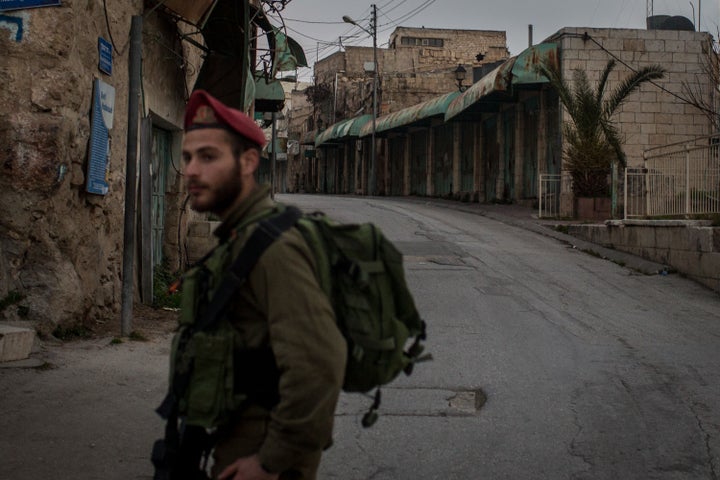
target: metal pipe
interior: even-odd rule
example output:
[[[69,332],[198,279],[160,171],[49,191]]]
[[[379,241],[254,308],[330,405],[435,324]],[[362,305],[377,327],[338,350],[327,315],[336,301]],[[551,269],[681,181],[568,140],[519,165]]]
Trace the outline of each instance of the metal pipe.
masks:
[[[358,24],[350,17],[346,15],[342,16],[343,21],[356,26],[373,37],[373,43],[373,105],[371,147],[371,156],[368,177],[368,183],[367,194],[372,195],[376,194],[375,184],[376,182],[375,176],[376,150],[376,128],[377,106],[377,92],[378,76],[377,72],[378,68],[377,55],[377,8],[375,4],[372,4],[372,32]]]
[[[373,44],[374,67],[373,76],[373,107],[372,130],[372,141],[369,188],[369,192],[372,196],[376,194],[376,131],[377,105],[378,64],[377,59],[377,8],[375,4],[373,4],[373,30],[372,28]]]
[[[274,196],[276,189],[276,173],[277,151],[278,144],[277,139],[277,112],[272,111],[271,145],[272,149],[271,154],[271,198],[275,199]]]
[[[533,26],[534,25],[530,24],[528,26],[528,47],[532,47],[533,45]]]
[[[143,16],[133,16],[131,21],[129,63],[128,127],[127,134],[127,157],[125,191],[124,235],[123,252],[123,264],[121,302],[121,336],[128,336],[132,331],[135,238],[136,190],[138,131],[138,123],[141,82],[142,35]]]

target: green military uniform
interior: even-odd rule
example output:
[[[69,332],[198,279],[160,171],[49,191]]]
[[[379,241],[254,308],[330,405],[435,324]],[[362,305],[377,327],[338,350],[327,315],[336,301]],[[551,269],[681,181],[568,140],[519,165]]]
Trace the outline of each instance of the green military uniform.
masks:
[[[280,479],[315,479],[322,450],[330,444],[335,408],[342,385],[346,358],[346,344],[336,325],[332,308],[316,279],[314,258],[300,232],[293,227],[281,235],[263,254],[247,279],[228,303],[224,320],[234,339],[232,344],[235,351],[271,349],[277,368],[279,398],[274,406],[248,400],[219,429],[219,442],[215,445],[213,475],[217,476],[223,469],[238,458],[258,454],[263,467],[272,472],[283,472]],[[191,322],[200,296],[207,295],[211,300],[213,291],[261,218],[275,207],[267,187],[259,187],[234,208],[215,232],[221,244],[206,261],[209,278],[203,282],[193,282],[196,292],[182,292],[189,308],[184,308],[182,322]],[[248,363],[240,368],[263,371],[267,366]],[[188,422],[192,423],[192,415],[188,415]]]

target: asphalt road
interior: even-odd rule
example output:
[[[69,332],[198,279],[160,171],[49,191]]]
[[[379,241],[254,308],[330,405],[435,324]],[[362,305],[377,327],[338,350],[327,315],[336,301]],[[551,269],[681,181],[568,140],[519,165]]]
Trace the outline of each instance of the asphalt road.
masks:
[[[344,396],[337,425],[335,446],[326,454],[322,479],[716,479],[720,473],[720,368],[720,296],[679,276],[647,276],[577,250],[552,238],[479,216],[401,199],[355,199],[308,196],[281,197],[309,210],[320,209],[343,221],[373,220],[394,240],[406,256],[406,270],[419,307],[429,326],[428,345],[436,360],[418,366],[412,375],[385,388],[381,420],[369,431],[359,426],[359,416],[368,400]]]
[[[360,427],[360,416],[372,401],[357,394],[343,395],[338,410],[334,445],[325,455],[320,478],[349,480],[506,479],[716,479],[720,473],[720,368],[720,295],[675,275],[647,276],[577,250],[553,238],[481,216],[416,201],[300,195],[277,196],[309,211],[322,210],[341,221],[374,221],[405,255],[407,277],[429,329],[428,348],[435,358],[384,389],[380,420],[370,430]],[[162,425],[152,412],[165,391],[168,335],[158,335],[152,342],[109,345],[107,339],[60,346],[46,345],[39,353],[57,368],[46,370],[0,369],[0,480],[47,478],[76,479],[151,479],[148,456],[153,439],[162,434]]]

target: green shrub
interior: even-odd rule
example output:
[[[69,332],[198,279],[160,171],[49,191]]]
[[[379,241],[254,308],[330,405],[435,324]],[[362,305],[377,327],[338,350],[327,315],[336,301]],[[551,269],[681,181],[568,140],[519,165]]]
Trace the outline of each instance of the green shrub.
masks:
[[[153,306],[156,308],[179,308],[181,303],[181,291],[169,292],[170,287],[180,276],[178,272],[172,271],[167,261],[163,261],[163,263],[155,268],[153,282]]]
[[[53,330],[52,335],[58,339],[65,341],[77,339],[87,339],[92,337],[92,331],[84,325],[79,324],[65,326],[61,325],[57,327]]]

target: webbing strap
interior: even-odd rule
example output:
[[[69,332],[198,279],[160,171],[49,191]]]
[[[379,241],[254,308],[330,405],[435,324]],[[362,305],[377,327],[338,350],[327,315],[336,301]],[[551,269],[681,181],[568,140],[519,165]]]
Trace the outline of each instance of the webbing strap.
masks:
[[[369,274],[384,273],[386,269],[384,263],[380,260],[373,261],[355,261],[361,269]]]
[[[245,244],[234,263],[232,264],[222,282],[214,294],[206,312],[197,324],[197,330],[203,330],[216,322],[220,313],[236,290],[246,279],[265,250],[284,232],[294,225],[301,216],[300,210],[294,207],[287,207],[279,214],[260,221],[257,227]]]
[[[365,348],[378,351],[391,350],[395,348],[396,343],[394,337],[390,337],[383,339],[375,339],[355,333],[352,333],[351,336],[352,340],[358,345]]]

